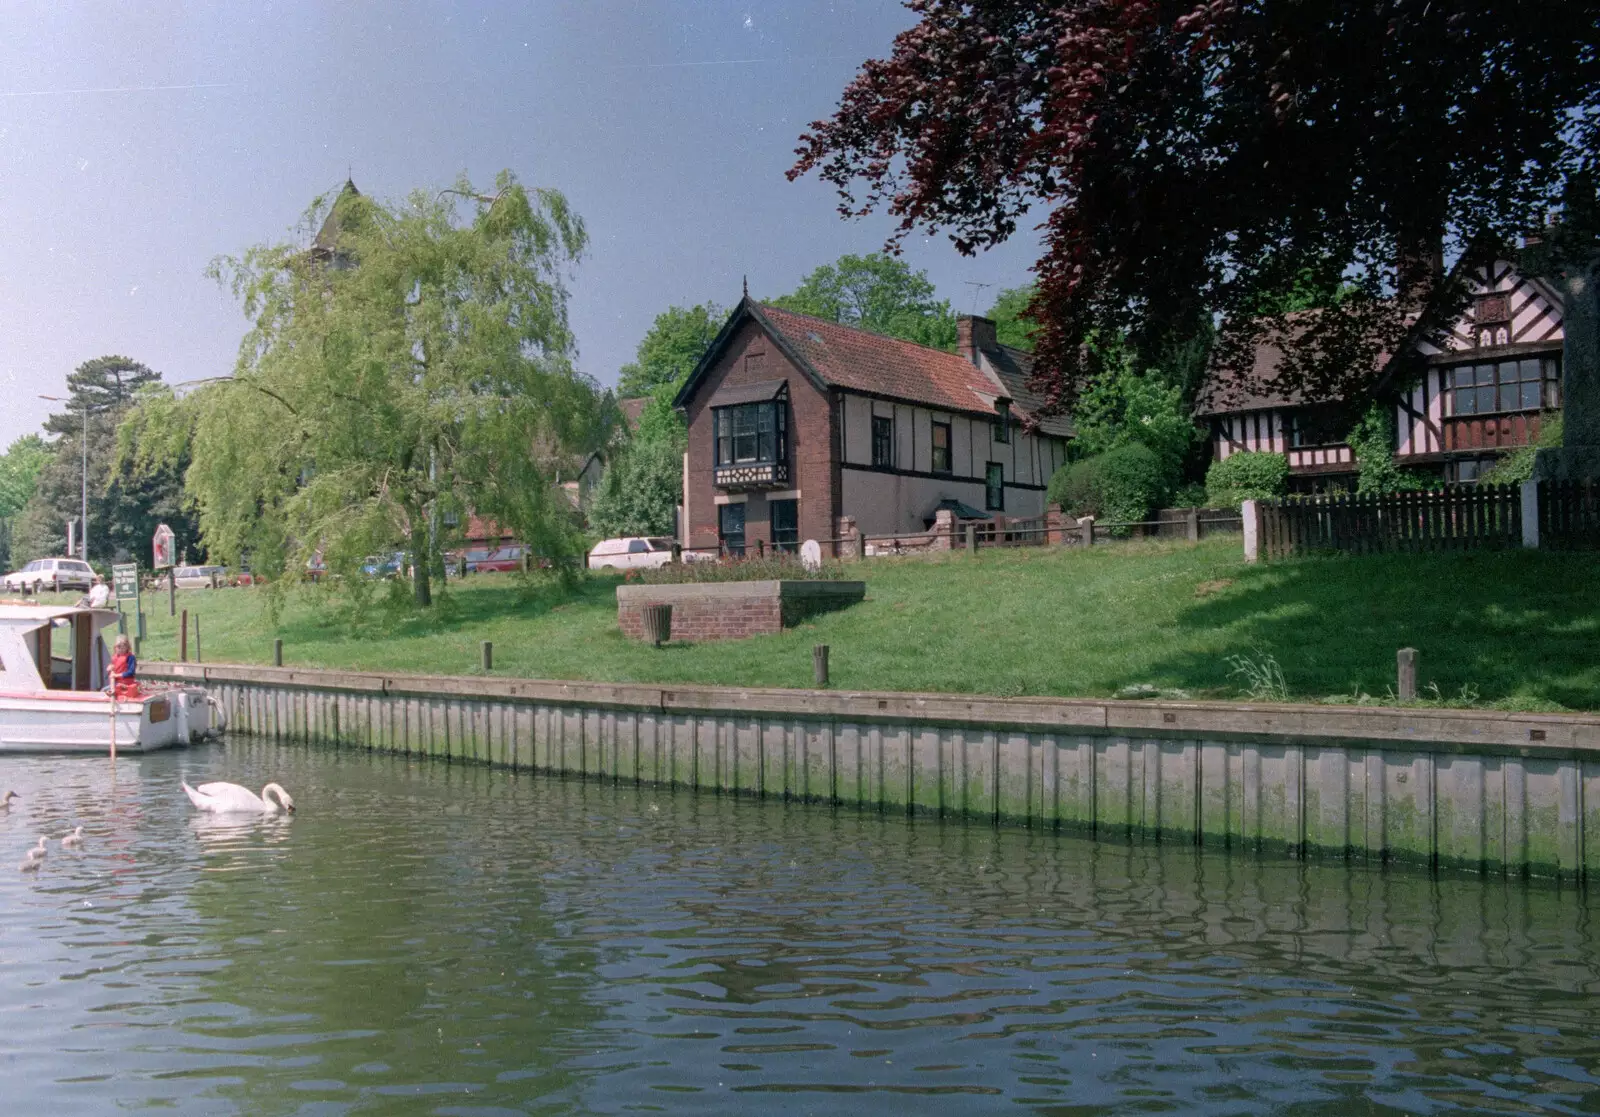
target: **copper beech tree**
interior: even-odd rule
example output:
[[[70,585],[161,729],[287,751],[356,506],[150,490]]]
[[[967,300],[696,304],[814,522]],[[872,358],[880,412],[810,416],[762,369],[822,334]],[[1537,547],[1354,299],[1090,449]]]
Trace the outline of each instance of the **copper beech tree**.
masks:
[[[1378,356],[1463,305],[1462,267],[1441,268],[1437,253],[1467,265],[1542,228],[1593,164],[1600,99],[1595,2],[1547,0],[1536,5],[1456,0],[908,0],[919,21],[897,37],[887,58],[865,62],[834,114],[803,135],[791,178],[813,171],[838,187],[847,216],[883,210],[900,220],[896,240],[916,229],[945,230],[965,254],[1002,242],[1041,211],[1044,248],[1032,304],[1040,386],[1057,407],[1070,404],[1083,378],[1088,338],[1114,330],[1151,355],[1222,320],[1221,345],[1237,362],[1263,332],[1289,344],[1281,384],[1319,393],[1357,395],[1377,389]],[[1318,311],[1293,310],[1284,292],[1333,291]]]

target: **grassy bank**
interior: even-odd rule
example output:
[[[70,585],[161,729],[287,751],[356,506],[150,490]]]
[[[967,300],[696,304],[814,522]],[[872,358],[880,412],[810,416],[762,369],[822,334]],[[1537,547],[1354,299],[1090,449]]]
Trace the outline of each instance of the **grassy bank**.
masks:
[[[259,589],[179,592],[178,605],[201,617],[202,651],[207,662],[269,663],[274,635],[284,639],[287,664],[459,675],[477,671],[479,640],[493,640],[497,675],[572,679],[808,687],[812,644],[828,643],[836,688],[1103,697],[1140,684],[1201,697],[1239,697],[1244,682],[1230,656],[1277,661],[1290,699],[1319,700],[1339,695],[1383,698],[1393,679],[1396,648],[1418,647],[1421,679],[1450,699],[1521,709],[1600,709],[1600,565],[1595,556],[1513,552],[1420,556],[1335,557],[1247,567],[1235,538],[1198,545],[1139,543],[1075,550],[955,554],[944,560],[877,560],[851,569],[869,584],[866,602],[775,637],[656,650],[624,639],[615,629],[614,578],[595,576],[571,591],[494,574],[451,585],[444,604],[428,615],[379,603],[353,616],[333,593],[308,587],[294,593],[274,626]],[[147,597],[146,659],[176,657],[176,627],[163,595]]]

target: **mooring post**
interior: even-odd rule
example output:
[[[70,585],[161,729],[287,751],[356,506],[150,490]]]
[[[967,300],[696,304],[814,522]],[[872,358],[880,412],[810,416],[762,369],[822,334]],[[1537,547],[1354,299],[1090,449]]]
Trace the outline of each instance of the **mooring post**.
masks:
[[[485,640],[481,642],[481,667],[484,672],[490,672],[493,668],[493,646],[491,641]]]
[[[824,644],[814,645],[813,655],[814,682],[817,687],[826,687],[829,682],[829,646]]]
[[[188,611],[186,608],[182,613],[180,631],[180,662],[188,662]]]
[[[136,619],[136,637],[141,640],[146,637],[146,616],[141,609],[137,612]]]
[[[200,623],[200,617],[197,612],[194,617],[194,640],[195,662],[202,662]]]
[[[283,642],[281,638],[275,638],[273,642],[273,667],[281,667],[283,663]]]
[[[1417,652],[1415,648],[1400,648],[1397,653],[1398,697],[1402,702],[1415,700],[1417,693]]]

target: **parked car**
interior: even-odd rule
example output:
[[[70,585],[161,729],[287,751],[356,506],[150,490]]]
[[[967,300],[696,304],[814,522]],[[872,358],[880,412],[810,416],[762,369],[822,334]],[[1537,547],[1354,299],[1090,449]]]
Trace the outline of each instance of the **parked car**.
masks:
[[[5,575],[3,580],[5,589],[19,591],[25,589],[34,592],[45,590],[59,591],[76,589],[87,592],[92,586],[94,572],[88,563],[78,559],[66,558],[47,558],[30,561],[21,570]]]
[[[638,537],[624,537],[604,540],[596,544],[589,553],[588,562],[589,569],[600,569],[608,567],[620,569],[661,567],[671,562],[674,540],[666,538]]]
[[[510,543],[492,547],[478,547],[468,548],[463,555],[468,573],[507,572],[521,570],[522,555],[528,550],[525,545],[518,543]]]
[[[172,572],[176,587],[182,589],[201,589],[227,585],[229,581],[226,567],[219,565],[176,566]]]
[[[369,556],[364,560],[362,570],[367,576],[387,579],[399,577],[408,570],[407,553],[398,551],[385,554]]]

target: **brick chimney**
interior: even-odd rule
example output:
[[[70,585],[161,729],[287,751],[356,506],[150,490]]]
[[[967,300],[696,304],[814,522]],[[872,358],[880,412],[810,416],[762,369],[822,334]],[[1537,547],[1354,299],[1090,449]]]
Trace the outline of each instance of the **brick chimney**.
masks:
[[[987,348],[997,347],[996,323],[992,320],[982,317],[970,315],[960,315],[957,319],[957,353],[967,359],[975,366],[980,365],[980,350]]]
[[[1444,278],[1442,234],[1433,233],[1428,235],[1402,240],[1397,261],[1396,276],[1396,291],[1401,300],[1413,308],[1420,307],[1426,291]]]

